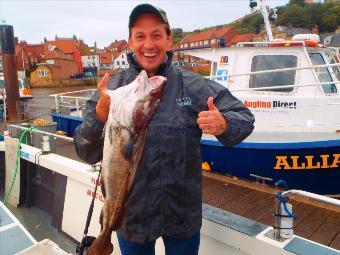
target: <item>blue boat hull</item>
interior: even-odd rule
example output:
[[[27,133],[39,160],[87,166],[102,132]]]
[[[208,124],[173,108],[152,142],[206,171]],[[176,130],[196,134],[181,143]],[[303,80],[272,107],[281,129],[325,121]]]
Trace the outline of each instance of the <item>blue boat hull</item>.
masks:
[[[335,155],[340,155],[340,140],[316,142],[290,143],[242,143],[231,148],[224,147],[220,142],[201,139],[201,153],[203,162],[207,162],[211,165],[212,171],[223,174],[227,174],[247,179],[251,179],[250,174],[255,174],[260,176],[272,178],[274,182],[281,179],[287,181],[289,189],[300,189],[320,194],[326,194],[331,195],[340,194],[340,162],[338,163]],[[82,118],[78,117],[67,116],[62,114],[52,114],[53,121],[57,122],[57,129],[62,130],[72,136],[77,126],[82,122]],[[310,156],[314,156],[313,160]]]
[[[325,141],[319,142],[285,143],[243,143],[231,148],[227,148],[217,141],[205,140],[201,139],[201,147],[202,161],[208,162],[211,166],[213,171],[223,174],[227,174],[248,179],[252,178],[248,174],[255,174],[260,176],[272,178],[274,182],[281,179],[286,181],[289,189],[300,189],[320,194],[326,194],[331,195],[340,194],[340,164],[339,160],[340,148],[340,140]]]

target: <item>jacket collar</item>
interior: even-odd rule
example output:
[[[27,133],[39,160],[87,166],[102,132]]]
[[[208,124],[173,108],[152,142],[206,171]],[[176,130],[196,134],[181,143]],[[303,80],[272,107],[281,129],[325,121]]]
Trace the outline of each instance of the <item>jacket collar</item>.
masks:
[[[127,57],[129,65],[129,68],[133,73],[138,74],[142,71],[142,68],[136,60],[132,53],[129,53]],[[172,61],[173,53],[169,51],[168,53],[167,51],[167,61],[160,65],[160,66],[157,72],[157,75],[165,75],[171,65]]]

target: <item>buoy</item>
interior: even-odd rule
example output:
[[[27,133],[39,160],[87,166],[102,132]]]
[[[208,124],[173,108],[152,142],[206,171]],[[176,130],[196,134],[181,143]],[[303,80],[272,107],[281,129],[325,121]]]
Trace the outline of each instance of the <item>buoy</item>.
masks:
[[[211,168],[208,162],[203,162],[202,165],[202,170],[207,171],[211,171]]]

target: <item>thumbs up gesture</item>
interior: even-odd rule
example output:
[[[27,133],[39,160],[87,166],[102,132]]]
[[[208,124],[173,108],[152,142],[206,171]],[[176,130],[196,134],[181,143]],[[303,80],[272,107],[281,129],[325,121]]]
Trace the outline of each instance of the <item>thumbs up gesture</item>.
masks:
[[[103,123],[105,123],[108,117],[108,115],[110,104],[110,98],[108,94],[106,93],[107,89],[107,86],[109,82],[110,77],[108,73],[105,73],[104,77],[101,80],[97,85],[97,86],[99,93],[99,100],[96,107],[96,115],[99,120]]]
[[[226,131],[227,127],[227,123],[225,119],[214,104],[213,101],[213,97],[209,97],[207,101],[208,109],[208,111],[203,111],[198,114],[198,117],[197,122],[199,126],[204,134],[219,135],[220,135]]]

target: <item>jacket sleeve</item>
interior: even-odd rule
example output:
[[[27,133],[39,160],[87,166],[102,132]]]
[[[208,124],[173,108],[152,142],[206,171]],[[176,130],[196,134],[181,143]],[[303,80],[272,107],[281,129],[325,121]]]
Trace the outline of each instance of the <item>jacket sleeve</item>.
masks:
[[[99,98],[97,90],[96,93],[86,103],[86,107],[84,113],[83,119],[83,123],[78,126],[75,132],[74,137],[74,141],[77,153],[80,158],[90,164],[93,164],[100,161],[102,159],[103,145],[103,134],[104,124],[97,119],[96,114],[96,106]]]
[[[208,87],[209,89],[208,96],[212,96],[214,99],[214,103],[226,120],[227,124],[227,130],[222,134],[215,137],[226,146],[230,147],[238,144],[241,142],[251,134],[254,128],[255,117],[250,111],[241,101],[231,94],[229,90],[218,83],[208,80]]]

